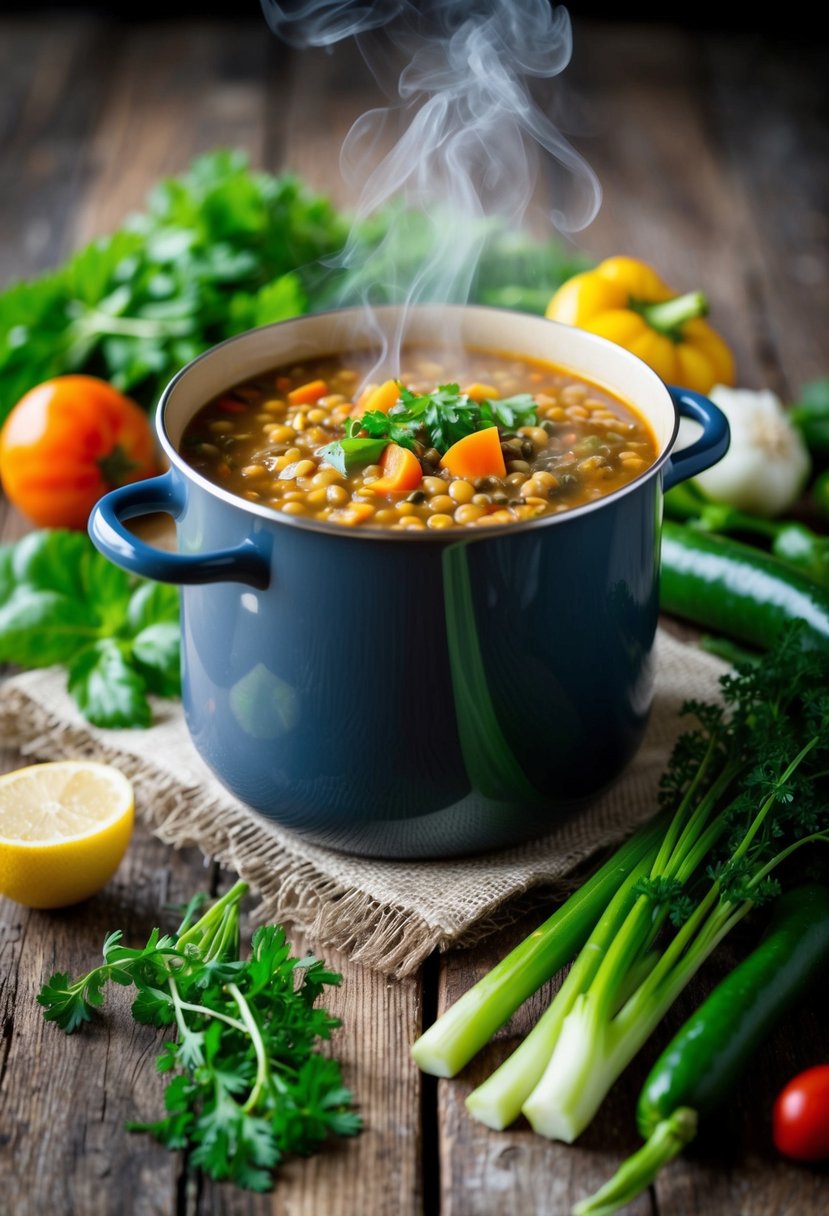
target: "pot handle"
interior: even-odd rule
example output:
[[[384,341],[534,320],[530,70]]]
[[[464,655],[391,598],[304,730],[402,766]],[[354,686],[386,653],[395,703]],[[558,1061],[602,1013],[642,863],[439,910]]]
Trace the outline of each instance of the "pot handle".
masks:
[[[694,443],[672,455],[665,466],[663,487],[666,491],[680,482],[696,475],[717,462],[728,450],[730,439],[729,425],[723,412],[707,397],[688,389],[672,386],[667,386],[673,402],[681,415],[693,419],[702,425],[702,434]]]
[[[123,526],[125,520],[153,512],[163,512],[176,518],[181,512],[183,505],[171,471],[156,477],[127,484],[108,493],[97,502],[89,518],[88,529],[93,543],[110,560],[129,571],[158,581],[179,584],[201,584],[226,581],[241,582],[264,590],[270,582],[270,564],[266,556],[253,540],[247,538],[239,547],[194,555],[169,553],[145,544]]]

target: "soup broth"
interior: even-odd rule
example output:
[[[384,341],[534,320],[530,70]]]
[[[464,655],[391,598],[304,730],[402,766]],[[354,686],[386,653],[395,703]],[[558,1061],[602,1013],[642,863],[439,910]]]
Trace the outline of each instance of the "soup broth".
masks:
[[[275,370],[248,380],[208,402],[189,422],[181,441],[182,456],[203,476],[245,499],[281,513],[351,527],[402,530],[488,528],[559,513],[592,502],[632,482],[653,464],[659,451],[649,427],[630,406],[611,393],[563,369],[540,362],[490,352],[466,351],[460,366],[456,352],[413,347],[403,350],[399,379],[363,386],[369,355],[328,356]]]

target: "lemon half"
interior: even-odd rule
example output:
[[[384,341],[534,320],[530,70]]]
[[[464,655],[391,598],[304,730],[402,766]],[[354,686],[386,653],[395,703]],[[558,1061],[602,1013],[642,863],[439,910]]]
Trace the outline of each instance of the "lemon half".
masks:
[[[0,893],[30,908],[56,908],[76,903],[98,892],[114,874],[130,841],[134,820],[134,794],[129,780],[115,767],[89,761],[63,761],[33,765],[0,776]]]

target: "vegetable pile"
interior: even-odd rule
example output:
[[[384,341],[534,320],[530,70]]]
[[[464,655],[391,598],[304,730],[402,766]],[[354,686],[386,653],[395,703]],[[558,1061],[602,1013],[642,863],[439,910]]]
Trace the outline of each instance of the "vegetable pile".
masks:
[[[176,1040],[167,1042],[155,1065],[160,1073],[175,1073],[164,1093],[165,1114],[154,1122],[129,1124],[129,1130],[148,1132],[171,1150],[190,1149],[192,1163],[217,1180],[228,1179],[252,1191],[271,1188],[274,1168],[288,1155],[311,1155],[330,1135],[354,1136],[363,1126],[336,1060],[318,1052],[318,1040],[328,1040],[340,1021],[315,1004],[325,987],[340,984],[341,978],[312,956],[293,958],[282,927],[270,924],[255,931],[248,960],[240,957],[239,906],[248,886],[239,881],[194,923],[190,923],[202,899],[193,899],[176,934],[167,936],[154,929],[143,949],[124,948],[120,930],[108,935],[103,948],[104,963],[75,981],[58,971],[42,988],[37,998],[46,1016],[68,1034],[76,1031],[103,1002],[106,983],[137,989],[131,1012],[136,1023],[175,1028]]]
[[[645,1081],[637,1105],[637,1126],[648,1142],[621,1166],[611,1180],[574,1208],[574,1216],[608,1216],[633,1199],[653,1181],[660,1170],[694,1138],[699,1121],[724,1101],[751,1063],[758,1046],[815,979],[829,959],[829,889],[816,884],[805,884],[786,893],[776,902],[771,923],[759,946],[719,984],[687,1021],[659,1057]],[[782,1152],[781,1140],[806,1152],[807,1139],[798,1128],[788,1139],[776,1132],[775,1141]],[[829,1124],[827,1120],[825,1153],[829,1156]]]
[[[797,620],[806,623],[800,637],[807,647],[829,646],[829,537],[796,518],[778,518],[784,511],[798,507],[798,498],[814,466],[819,467],[829,450],[822,447],[823,426],[829,413],[829,380],[805,386],[799,403],[785,411],[773,394],[717,389],[714,394],[723,406],[732,425],[732,449],[718,466],[666,494],[662,552],[661,603],[664,610],[715,631],[717,636],[706,641],[709,648],[734,658],[731,644],[721,638],[762,651],[773,645],[787,624]],[[813,482],[810,497],[815,509],[829,518],[829,469],[824,469]]]
[[[749,664],[721,679],[722,704],[689,703],[685,709],[699,724],[679,739],[663,779],[660,818],[637,833],[593,879],[430,1028],[412,1048],[419,1067],[442,1076],[454,1075],[528,994],[575,954],[575,960],[560,990],[531,1033],[507,1061],[466,1099],[471,1114],[495,1129],[505,1127],[523,1111],[537,1132],[570,1142],[585,1129],[611,1086],[708,956],[749,911],[778,895],[782,887],[774,872],[804,846],[829,841],[829,650],[805,651],[799,625],[789,625],[761,664]]]

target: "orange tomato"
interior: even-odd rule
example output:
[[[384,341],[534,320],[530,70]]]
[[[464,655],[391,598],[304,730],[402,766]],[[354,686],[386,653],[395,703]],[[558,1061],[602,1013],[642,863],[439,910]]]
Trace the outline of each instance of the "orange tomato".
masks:
[[[9,500],[37,526],[85,529],[89,513],[97,500],[111,488],[148,477],[158,472],[153,435],[146,413],[135,403],[102,380],[84,375],[65,375],[49,380],[26,393],[11,411],[0,434],[0,481]]]

